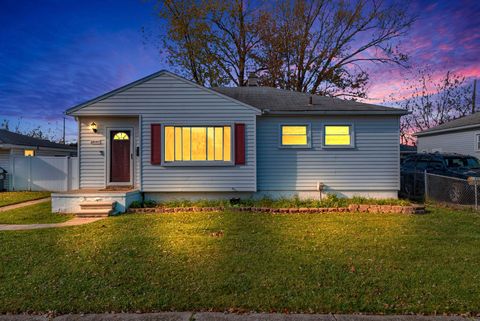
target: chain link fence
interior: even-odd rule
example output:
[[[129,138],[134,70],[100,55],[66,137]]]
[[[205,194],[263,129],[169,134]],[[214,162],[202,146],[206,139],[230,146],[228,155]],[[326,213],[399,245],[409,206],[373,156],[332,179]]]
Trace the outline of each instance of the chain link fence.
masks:
[[[478,209],[480,202],[480,180],[474,178],[464,179],[433,174],[426,172],[410,172],[401,175],[401,196],[414,200],[419,200],[463,207],[469,207]]]
[[[479,185],[477,179],[463,179],[427,173],[425,173],[425,200],[447,204],[466,206],[478,208]]]

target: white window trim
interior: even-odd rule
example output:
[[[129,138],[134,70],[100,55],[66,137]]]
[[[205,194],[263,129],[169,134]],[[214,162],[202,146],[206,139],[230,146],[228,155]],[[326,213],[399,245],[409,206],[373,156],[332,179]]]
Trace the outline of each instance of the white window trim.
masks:
[[[475,147],[474,145],[475,151],[480,151],[479,144],[480,146],[480,133],[476,132],[478,133],[475,133]]]
[[[353,123],[345,122],[336,122],[334,123],[324,123],[322,126],[322,148],[325,149],[351,149],[355,148],[355,130],[354,125]],[[325,143],[326,131],[325,127],[327,126],[349,126],[350,130],[350,145],[326,145]]]
[[[312,147],[311,138],[311,124],[309,123],[280,123],[278,127],[278,148],[283,149],[309,149]],[[283,145],[282,142],[282,127],[284,126],[306,126],[307,128],[307,144],[305,145]]]
[[[193,124],[187,123],[174,123],[162,124],[161,131],[161,166],[168,167],[226,167],[235,165],[235,149],[234,142],[235,130],[234,123],[228,122],[221,123],[206,123],[202,124],[194,123]],[[231,129],[230,145],[231,147],[231,161],[207,161],[209,160],[201,161],[165,161],[166,154],[165,149],[165,128],[170,126],[175,127],[224,127],[229,126]],[[208,153],[208,143],[207,145],[207,155]]]

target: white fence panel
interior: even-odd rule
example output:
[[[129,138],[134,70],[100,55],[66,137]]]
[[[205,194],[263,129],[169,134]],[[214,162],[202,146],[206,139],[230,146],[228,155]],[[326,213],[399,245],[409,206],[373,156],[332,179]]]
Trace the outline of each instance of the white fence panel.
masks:
[[[12,190],[19,190],[42,191],[49,191],[60,192],[78,188],[78,158],[68,157],[60,157],[46,156],[32,157],[14,156],[11,158],[12,176]]]
[[[71,190],[79,189],[79,161],[78,157],[69,157],[69,172],[68,170],[69,175],[68,180],[69,178],[69,185],[68,189]]]
[[[31,160],[27,157],[11,157],[11,185],[13,190],[30,190],[30,181],[31,173],[30,168],[31,170],[30,162]]]

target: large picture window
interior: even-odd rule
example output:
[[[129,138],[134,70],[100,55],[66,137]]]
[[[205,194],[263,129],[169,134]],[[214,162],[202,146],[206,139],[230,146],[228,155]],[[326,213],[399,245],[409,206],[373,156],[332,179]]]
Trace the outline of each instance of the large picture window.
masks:
[[[165,141],[164,145],[165,151],[165,162],[197,162],[201,161],[208,162],[231,162],[232,146],[232,139],[231,126],[165,126]]]
[[[324,145],[328,147],[352,147],[353,145],[352,130],[352,126],[348,125],[324,125]]]

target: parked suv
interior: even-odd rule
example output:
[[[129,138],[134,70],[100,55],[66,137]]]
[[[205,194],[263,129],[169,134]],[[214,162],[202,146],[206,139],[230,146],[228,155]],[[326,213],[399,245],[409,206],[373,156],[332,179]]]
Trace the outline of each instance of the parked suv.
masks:
[[[476,158],[472,156],[452,153],[419,153],[408,157],[402,162],[401,169],[401,192],[402,196],[417,198],[423,197],[425,185],[424,184],[424,172],[439,175],[464,179],[468,179],[468,177],[480,177],[480,161]],[[458,187],[454,186],[447,192],[450,200],[457,202],[458,198],[462,193],[454,188],[460,189],[460,184]]]

